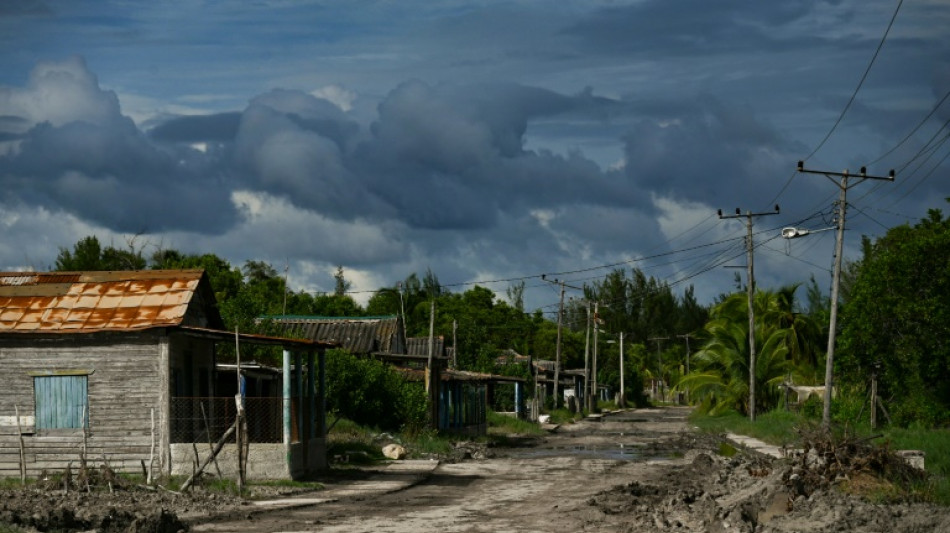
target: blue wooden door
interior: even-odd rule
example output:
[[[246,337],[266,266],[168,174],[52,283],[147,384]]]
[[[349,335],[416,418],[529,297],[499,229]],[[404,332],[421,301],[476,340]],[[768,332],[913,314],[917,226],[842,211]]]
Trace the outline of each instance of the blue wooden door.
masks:
[[[82,428],[88,420],[87,395],[87,376],[46,376],[34,378],[35,400],[35,423],[37,429],[51,429]]]

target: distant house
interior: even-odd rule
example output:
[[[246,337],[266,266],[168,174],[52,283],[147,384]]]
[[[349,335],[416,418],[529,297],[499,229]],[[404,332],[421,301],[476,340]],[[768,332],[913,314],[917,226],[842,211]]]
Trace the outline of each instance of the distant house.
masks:
[[[555,372],[556,364],[554,360],[540,359],[532,356],[520,354],[510,349],[496,359],[496,364],[501,366],[516,365],[522,365],[529,368],[537,387],[536,392],[539,401],[543,404],[546,398],[554,394]],[[559,392],[566,402],[568,396],[574,396],[583,404],[585,397],[586,370],[582,369],[566,369],[562,367],[558,373]]]
[[[333,342],[355,355],[374,357],[392,364],[407,380],[425,385],[425,369],[429,362],[430,337],[405,338],[401,318],[397,316],[363,317],[336,317],[285,315],[263,317],[284,329],[287,335],[322,342]],[[439,406],[431,411],[432,425],[440,430],[457,433],[484,434],[487,427],[486,414],[495,383],[512,383],[516,389],[517,406],[523,402],[523,379],[453,370],[448,368],[454,348],[446,347],[445,339],[441,336],[432,338],[432,369],[437,389],[429,393],[433,403]]]
[[[368,355],[378,353],[406,354],[406,342],[401,318],[395,315],[370,317],[333,317],[302,315],[279,315],[262,317],[262,319],[272,321],[286,331],[288,336],[338,344],[343,349],[354,355]]]
[[[29,476],[78,464],[83,449],[90,464],[106,460],[115,470],[141,472],[142,464],[152,461],[159,473],[191,473],[196,441],[206,446],[209,439],[216,440],[234,420],[235,396],[221,397],[216,378],[216,343],[272,345],[283,348],[282,395],[269,398],[265,409],[246,404],[248,418],[265,411],[282,430],[275,442],[251,444],[248,471],[249,477],[294,477],[326,467],[325,422],[320,395],[326,389],[302,384],[324,383],[322,359],[327,343],[225,332],[207,276],[201,270],[154,270],[113,272],[0,273],[0,372],[5,382],[0,391],[0,475],[18,475],[24,466]]]

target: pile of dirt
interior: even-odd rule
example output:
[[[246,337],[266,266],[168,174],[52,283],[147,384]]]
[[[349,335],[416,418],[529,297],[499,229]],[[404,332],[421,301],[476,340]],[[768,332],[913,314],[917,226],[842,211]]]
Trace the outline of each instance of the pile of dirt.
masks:
[[[130,532],[137,533],[175,533],[188,530],[185,520],[185,516],[221,512],[229,512],[244,506],[244,501],[236,497],[211,492],[198,488],[187,493],[179,493],[136,485],[117,477],[91,476],[54,477],[22,488],[8,488],[0,490],[0,523],[17,527],[29,531],[54,531],[61,532],[96,531],[106,533]]]
[[[689,450],[681,460],[659,469],[659,475],[617,486],[590,499],[587,503],[600,517],[600,523],[610,524],[620,531],[646,531],[653,530],[694,532],[803,533],[856,531],[950,532],[950,509],[906,500],[882,504],[842,490],[844,484],[870,479],[881,480],[873,465],[887,465],[888,469],[901,468],[885,452],[874,452],[867,456],[860,446],[835,447],[836,454],[823,455],[813,449],[810,457],[823,456],[826,461],[778,460],[723,444],[723,439],[687,433],[666,445]]]

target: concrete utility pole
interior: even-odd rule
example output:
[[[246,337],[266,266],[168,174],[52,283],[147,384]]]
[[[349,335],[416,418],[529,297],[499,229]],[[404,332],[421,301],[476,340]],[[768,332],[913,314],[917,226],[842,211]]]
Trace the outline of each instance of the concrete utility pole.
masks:
[[[620,362],[619,366],[620,374],[620,407],[625,407],[626,399],[625,393],[624,378],[624,340],[623,342],[624,333],[620,331]]]
[[[893,169],[889,171],[888,176],[871,176],[866,174],[866,167],[861,167],[859,174],[854,176],[859,180],[849,185],[849,177],[852,176],[847,169],[843,172],[818,171],[805,169],[803,161],[799,161],[797,169],[800,173],[820,174],[825,176],[839,187],[840,192],[838,204],[837,233],[831,300],[829,334],[827,349],[823,411],[823,425],[826,429],[830,428],[830,409],[833,384],[833,362],[836,333],[837,307],[843,249],[843,241],[847,206],[846,197],[848,189],[868,179],[894,181],[895,173]],[[835,177],[841,178],[839,182]]]
[[[585,332],[585,345],[584,390],[584,401],[588,406],[588,411],[591,412],[590,401],[590,368],[589,361],[591,314],[591,302],[587,300],[587,320]]]
[[[686,342],[686,347],[687,351],[686,358],[686,374],[688,375],[690,372],[690,359],[691,355],[689,343],[689,339],[692,337],[689,333],[682,335],[677,335],[678,338],[684,338]],[[689,399],[689,390],[687,387],[686,394],[687,403]]]
[[[556,355],[554,379],[554,409],[560,408],[561,400],[559,392],[559,372],[561,364],[562,325],[563,321],[563,306],[565,290],[564,282],[560,282],[560,292],[558,318],[557,336],[556,343]]]
[[[756,356],[754,334],[754,307],[753,303],[755,287],[754,280],[754,245],[752,227],[752,218],[756,216],[778,215],[780,210],[777,204],[774,212],[753,213],[748,211],[743,216],[740,209],[736,207],[736,214],[723,216],[721,208],[718,212],[719,219],[746,217],[747,221],[747,237],[746,241],[748,258],[747,265],[747,276],[749,333],[749,420],[755,422],[755,411],[756,407],[755,396]]]
[[[453,369],[457,368],[457,357],[458,353],[457,340],[457,331],[458,325],[457,320],[453,319],[453,348],[452,367]]]
[[[437,369],[433,366],[434,360],[435,343],[434,336],[435,298],[430,303],[430,320],[427,363],[426,390],[429,402],[430,414],[430,424],[433,429],[438,429],[438,392]]]
[[[593,413],[597,412],[599,394],[597,386],[597,365],[598,343],[598,323],[600,322],[599,313],[599,302],[594,302],[594,345],[592,361],[591,408],[590,406],[590,412]]]
[[[561,350],[563,305],[564,301],[565,287],[569,287],[573,289],[582,290],[581,288],[567,286],[565,282],[555,279],[552,281],[546,279],[546,274],[542,274],[541,279],[560,286],[560,293],[558,315],[558,321],[556,347],[556,355],[554,381],[554,408],[557,409],[561,404],[561,399],[559,393],[559,372],[561,364]]]
[[[661,341],[670,339],[667,337],[654,337],[647,340],[652,341],[656,341],[657,343],[658,364],[657,383],[657,392],[662,395],[662,366],[661,345]]]

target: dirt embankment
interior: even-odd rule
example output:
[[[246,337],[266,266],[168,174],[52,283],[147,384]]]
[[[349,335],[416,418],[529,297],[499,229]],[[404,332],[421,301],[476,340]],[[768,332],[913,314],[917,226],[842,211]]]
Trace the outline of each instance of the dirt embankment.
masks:
[[[590,498],[586,503],[595,513],[588,516],[588,525],[593,529],[624,531],[661,531],[769,533],[880,532],[950,532],[950,509],[924,503],[873,501],[885,493],[893,494],[893,488],[870,470],[841,470],[830,483],[824,474],[830,469],[828,463],[816,462],[815,457],[777,460],[741,450],[731,457],[723,457],[720,438],[684,434],[678,447],[688,450],[682,459],[646,477],[632,480]]]

